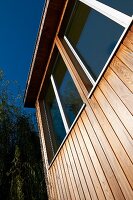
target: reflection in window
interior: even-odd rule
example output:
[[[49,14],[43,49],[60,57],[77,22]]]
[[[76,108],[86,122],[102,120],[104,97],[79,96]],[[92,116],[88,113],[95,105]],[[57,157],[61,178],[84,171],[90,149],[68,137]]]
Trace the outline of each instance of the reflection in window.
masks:
[[[68,127],[70,128],[75,119],[83,104],[82,100],[66,67],[64,62],[59,54],[58,55],[56,61],[54,65],[53,71],[52,76],[53,74],[54,84],[56,85],[56,89],[55,90],[55,85],[53,90],[53,82],[50,82],[48,86],[47,91],[45,98],[45,103],[47,114],[48,121],[53,148],[54,150],[54,154],[56,153],[66,135],[66,131],[64,125],[61,114],[61,107],[59,107],[59,101],[60,101],[64,111]],[[56,100],[55,92],[59,94],[58,95],[60,99]]]
[[[101,14],[94,10],[93,10],[84,4],[78,1],[75,6],[72,16],[66,31],[66,36],[73,47],[84,63],[89,72],[95,80],[97,79],[106,62],[115,46],[124,29],[124,28],[117,24],[113,21]]]
[[[60,113],[56,99],[54,93],[52,86],[52,84],[50,83],[47,91],[48,91],[45,98],[45,103],[47,111],[47,116],[49,120],[50,131],[51,135],[52,142],[55,154],[57,150],[61,144],[66,134],[65,130]]]
[[[56,63],[55,66],[53,73],[54,78],[57,84],[57,86],[59,93],[63,106],[65,112],[66,118],[68,122],[69,127],[71,126],[79,111],[83,103],[81,98],[73,81],[71,77],[69,72],[66,67],[65,64],[60,55],[58,55],[58,58]]]
[[[133,0],[99,0],[100,2],[105,4],[117,10],[126,14],[130,16],[132,16],[133,12]]]

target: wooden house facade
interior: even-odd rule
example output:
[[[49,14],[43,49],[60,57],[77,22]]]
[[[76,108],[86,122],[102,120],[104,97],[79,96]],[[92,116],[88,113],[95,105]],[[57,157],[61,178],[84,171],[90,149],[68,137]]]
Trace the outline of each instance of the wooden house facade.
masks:
[[[115,199],[120,200],[133,200],[133,27],[132,23],[133,5],[133,0],[110,1],[106,0],[47,0],[44,9],[30,71],[25,94],[25,107],[36,107],[37,118],[39,130],[44,168],[48,194],[50,200],[111,200]]]

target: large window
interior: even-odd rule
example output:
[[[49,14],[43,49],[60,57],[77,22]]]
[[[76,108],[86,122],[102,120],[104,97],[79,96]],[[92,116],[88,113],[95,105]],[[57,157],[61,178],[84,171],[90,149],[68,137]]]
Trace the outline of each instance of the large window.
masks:
[[[83,103],[83,102],[79,94],[70,74],[60,54],[58,53],[52,72],[50,79],[50,80],[45,97],[45,105],[47,113],[47,117],[48,119],[51,137],[53,148],[54,154],[56,153],[59,148],[65,137],[68,133],[73,125],[74,121],[82,107]]]
[[[76,0],[71,13],[69,21],[66,25],[66,29],[64,33],[64,39],[74,55],[78,61],[82,69],[87,76],[89,81],[92,83],[92,88],[88,89],[88,94],[93,87],[95,87],[97,83],[99,78],[103,72],[105,68],[111,59],[112,53],[116,46],[120,38],[126,30],[130,24],[132,19],[131,16],[133,12],[133,0],[121,0],[117,1],[107,0],[95,1],[97,0]]]
[[[116,23],[93,9],[92,9],[81,2],[77,2],[73,11],[73,13],[67,29],[65,34],[70,43],[82,60],[88,71],[95,81],[98,77],[101,71],[107,60],[114,48],[116,44],[124,29],[124,28]]]

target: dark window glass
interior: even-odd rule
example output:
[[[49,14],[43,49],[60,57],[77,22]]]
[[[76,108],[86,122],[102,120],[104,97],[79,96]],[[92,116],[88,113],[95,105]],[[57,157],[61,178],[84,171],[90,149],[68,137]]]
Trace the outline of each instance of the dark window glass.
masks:
[[[48,91],[45,98],[45,103],[47,111],[47,115],[49,122],[50,129],[51,133],[51,137],[53,145],[54,150],[55,154],[56,152],[63,140],[66,134],[66,133],[62,120],[59,109],[57,103],[56,98],[54,94],[53,87],[52,89],[52,84],[50,83],[47,91]]]
[[[78,1],[75,5],[71,18],[66,31],[66,36],[73,47],[78,54],[88,70],[94,79],[95,80],[96,80],[104,66],[111,53],[115,46],[124,29],[124,28],[108,18],[98,12],[94,10],[93,10],[84,4]]]
[[[130,16],[132,16],[133,12],[133,0],[99,0],[100,2],[105,4],[117,10],[126,14]]]
[[[54,78],[57,84],[59,93],[62,101],[63,106],[66,116],[69,126],[69,128],[72,124],[78,113],[80,109],[83,104],[82,100],[72,79],[69,72],[66,67],[65,64],[60,55],[58,55],[58,58],[56,63],[55,66],[53,73]]]

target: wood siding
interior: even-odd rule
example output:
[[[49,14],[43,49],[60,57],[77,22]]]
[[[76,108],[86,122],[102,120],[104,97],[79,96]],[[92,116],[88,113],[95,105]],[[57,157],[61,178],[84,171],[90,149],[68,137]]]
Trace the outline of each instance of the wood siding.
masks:
[[[133,27],[128,33],[102,78],[90,99],[86,98],[87,100],[86,106],[77,121],[75,125],[50,168],[48,168],[48,163],[46,162],[46,168],[48,179],[49,199],[54,200],[102,200],[106,199],[133,200],[133,115],[133,39]],[[46,151],[41,122],[41,119],[39,122],[44,152]],[[38,116],[40,116],[39,108],[37,105]],[[46,153],[45,154],[45,161],[47,158]]]

